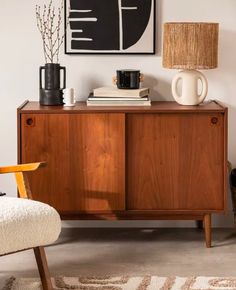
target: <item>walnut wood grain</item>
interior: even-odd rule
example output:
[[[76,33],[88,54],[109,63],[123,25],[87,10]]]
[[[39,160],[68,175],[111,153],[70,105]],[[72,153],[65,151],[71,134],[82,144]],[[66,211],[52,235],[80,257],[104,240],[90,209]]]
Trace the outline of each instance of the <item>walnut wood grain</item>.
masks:
[[[166,210],[183,210],[187,209],[196,210],[215,210],[224,211],[225,204],[224,199],[224,123],[222,114],[217,113],[215,114],[164,114],[160,115],[156,114],[129,114],[127,120],[127,130],[129,134],[127,148],[127,155],[128,209],[151,210],[155,209]]]
[[[110,209],[121,210],[125,209],[125,182],[124,178],[125,166],[125,119],[124,114],[117,113],[111,114],[102,114],[37,114],[23,114],[21,117],[21,126],[22,144],[21,161],[26,162],[30,161],[43,160],[47,161],[48,166],[42,171],[36,174],[32,173],[29,177],[34,199],[50,204],[60,211],[87,210],[108,210]]]

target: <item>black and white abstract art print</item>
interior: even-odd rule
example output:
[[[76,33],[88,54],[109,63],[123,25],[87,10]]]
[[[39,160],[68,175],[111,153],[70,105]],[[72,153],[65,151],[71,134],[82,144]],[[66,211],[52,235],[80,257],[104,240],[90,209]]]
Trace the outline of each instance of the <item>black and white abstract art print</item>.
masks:
[[[66,28],[65,53],[70,54],[155,54],[155,0],[65,0],[65,23],[69,23]]]

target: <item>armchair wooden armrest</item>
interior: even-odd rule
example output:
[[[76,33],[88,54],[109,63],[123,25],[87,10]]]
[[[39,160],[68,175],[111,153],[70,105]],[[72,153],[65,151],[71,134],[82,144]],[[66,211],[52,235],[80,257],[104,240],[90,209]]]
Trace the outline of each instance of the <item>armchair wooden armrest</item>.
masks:
[[[0,167],[0,174],[12,173],[21,172],[34,171],[38,169],[39,168],[44,167],[46,166],[46,162],[39,162],[35,163],[21,164],[17,165],[4,167]]]
[[[13,166],[1,167],[0,168],[0,174],[14,173],[16,180],[17,185],[19,193],[19,196],[22,198],[27,198],[32,199],[32,196],[29,184],[28,179],[26,175],[26,172],[33,171],[37,170],[39,168],[44,167],[46,166],[46,162],[36,162],[38,163],[21,164]]]

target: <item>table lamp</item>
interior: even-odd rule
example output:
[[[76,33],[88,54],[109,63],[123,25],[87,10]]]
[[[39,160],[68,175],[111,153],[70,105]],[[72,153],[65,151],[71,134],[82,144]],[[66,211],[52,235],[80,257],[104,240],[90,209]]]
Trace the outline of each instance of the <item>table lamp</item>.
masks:
[[[181,71],[173,78],[172,85],[172,93],[175,100],[182,105],[197,105],[204,101],[208,90],[208,85],[206,77],[199,71],[196,69],[210,69],[217,68],[218,62],[218,39],[219,23],[207,23],[185,22],[172,22],[164,24],[163,56],[163,68],[180,69]],[[182,81],[182,90],[181,95],[178,91],[180,81]],[[200,89],[199,83],[202,84]]]

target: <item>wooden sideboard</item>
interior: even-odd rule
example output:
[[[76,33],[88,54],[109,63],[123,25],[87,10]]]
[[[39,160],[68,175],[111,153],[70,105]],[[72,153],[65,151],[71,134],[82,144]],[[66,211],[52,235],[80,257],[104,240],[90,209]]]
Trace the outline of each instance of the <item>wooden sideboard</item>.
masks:
[[[38,102],[26,102],[18,110],[18,159],[19,163],[46,161],[48,165],[45,169],[29,174],[29,178],[32,189],[34,199],[50,204],[59,211],[63,219],[134,219],[138,220],[151,219],[171,219],[204,221],[207,247],[211,246],[211,213],[222,213],[226,212],[227,196],[227,108],[216,101],[212,101],[196,106],[181,106],[174,102],[153,102],[151,107],[87,107],[85,103],[77,103],[75,107],[65,108],[58,106],[40,106]]]

